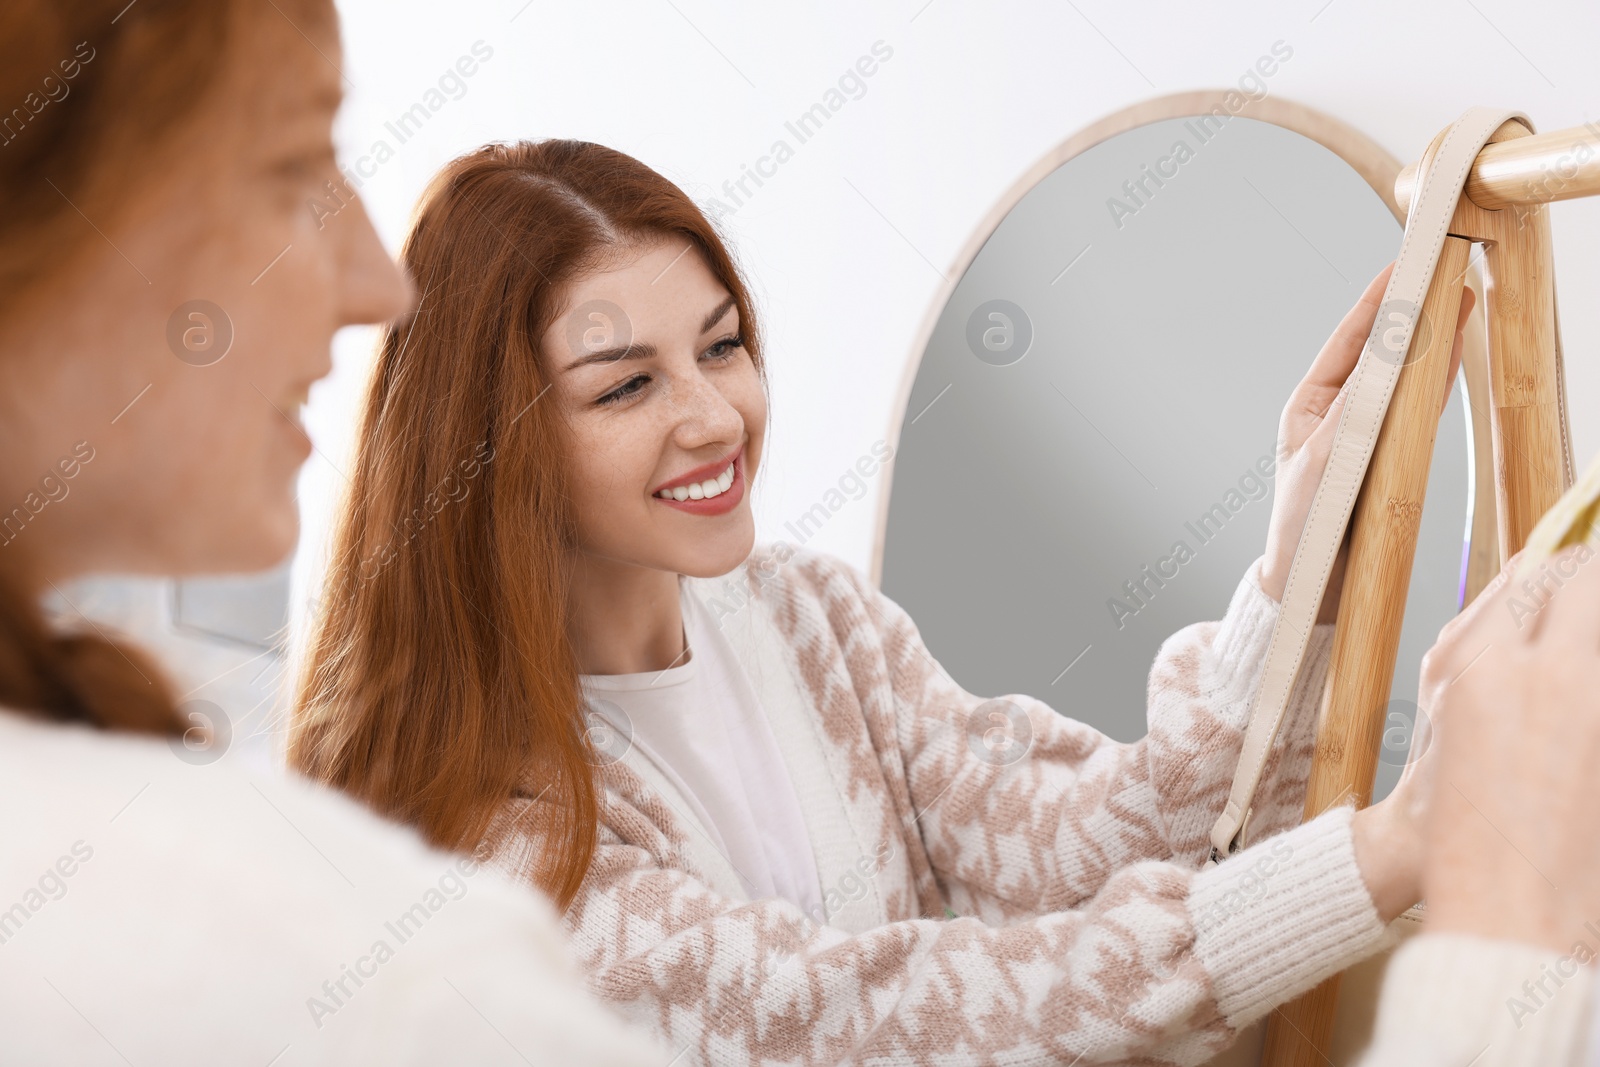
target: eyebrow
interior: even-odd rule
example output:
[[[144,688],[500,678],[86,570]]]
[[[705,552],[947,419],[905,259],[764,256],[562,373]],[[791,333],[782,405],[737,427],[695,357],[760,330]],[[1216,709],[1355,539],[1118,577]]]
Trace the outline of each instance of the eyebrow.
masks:
[[[648,343],[638,343],[593,352],[577,359],[562,369],[564,373],[580,366],[597,363],[609,363],[626,360],[652,359],[657,353],[656,347]],[[700,330],[701,334],[709,332],[737,303],[731,294],[704,317]]]

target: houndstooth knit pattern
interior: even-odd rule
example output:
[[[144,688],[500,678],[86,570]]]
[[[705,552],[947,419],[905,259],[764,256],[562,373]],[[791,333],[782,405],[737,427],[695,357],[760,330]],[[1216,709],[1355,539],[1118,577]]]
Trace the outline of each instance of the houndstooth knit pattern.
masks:
[[[763,630],[782,651],[831,773],[795,778],[800,797],[825,797],[847,815],[866,862],[833,887],[869,882],[877,910],[866,922],[831,902],[820,923],[784,899],[748,900],[715,873],[702,832],[631,757],[604,767],[601,842],[583,888],[564,918],[596,992],[682,1054],[679,1064],[1200,1063],[1229,1044],[1240,1027],[1381,946],[1383,930],[1354,862],[1347,807],[1299,824],[1332,626],[1317,626],[1251,820],[1252,845],[1217,867],[1205,867],[1210,827],[1224,804],[1278,606],[1261,592],[1252,565],[1221,621],[1192,624],[1163,643],[1148,678],[1149,736],[1120,744],[1027,695],[991,700],[964,692],[931,658],[910,618],[852,566],[832,556],[777,543],[761,546],[733,576],[748,601],[725,624]],[[525,835],[495,862],[527,878],[539,842]],[[515,826],[539,793],[535,783],[500,812],[501,826]],[[756,683],[769,716],[781,703],[771,680]],[[835,845],[812,836],[819,857]],[[826,882],[840,865],[818,862]]]

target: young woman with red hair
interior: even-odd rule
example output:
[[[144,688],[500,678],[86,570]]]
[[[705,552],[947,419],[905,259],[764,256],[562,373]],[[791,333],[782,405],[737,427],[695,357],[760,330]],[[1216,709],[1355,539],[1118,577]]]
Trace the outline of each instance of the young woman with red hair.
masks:
[[[749,290],[715,230],[684,192],[636,160],[593,143],[558,140],[490,145],[450,163],[427,191],[401,258],[423,290],[416,310],[388,327],[367,396],[356,460],[298,696],[290,759],[313,777],[348,791],[450,848],[490,848],[497,864],[556,896],[598,991],[700,1063],[1199,1062],[1273,1007],[1379,947],[1387,922],[1418,897],[1417,798],[1407,783],[1383,803],[1298,824],[1332,625],[1319,625],[1252,824],[1254,846],[1209,868],[1207,833],[1226,794],[1291,556],[1326,455],[1341,388],[1369,331],[1388,271],[1375,278],[1292,395],[1280,427],[1278,487],[1267,551],[1241,580],[1223,620],[1192,625],[1166,641],[1149,675],[1149,737],[1122,745],[1024,695],[989,700],[964,692],[937,666],[906,614],[843,561],[779,542],[755,546],[749,492],[767,441],[766,367]]]

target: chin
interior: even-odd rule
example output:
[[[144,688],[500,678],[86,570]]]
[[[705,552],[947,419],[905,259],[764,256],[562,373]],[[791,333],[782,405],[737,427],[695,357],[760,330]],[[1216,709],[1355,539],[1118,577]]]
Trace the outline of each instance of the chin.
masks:
[[[298,545],[300,526],[297,506],[291,500],[254,512],[241,514],[236,528],[212,539],[213,551],[205,552],[203,565],[189,570],[211,573],[248,573],[272,569],[287,561]],[[202,563],[198,552],[195,563]]]
[[[275,515],[271,524],[262,527],[251,569],[260,570],[272,568],[286,562],[299,545],[300,527],[298,506],[291,502],[286,510]]]
[[[682,565],[676,568],[678,572],[691,577],[714,578],[730,573],[745,561],[754,547],[755,539],[753,522],[745,522],[738,530],[726,535],[698,543],[686,553]]]

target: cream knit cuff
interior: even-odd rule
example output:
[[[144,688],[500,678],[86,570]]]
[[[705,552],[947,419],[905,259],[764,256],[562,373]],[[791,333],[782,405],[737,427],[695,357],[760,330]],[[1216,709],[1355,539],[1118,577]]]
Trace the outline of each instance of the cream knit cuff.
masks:
[[[1471,1062],[1476,1067],[1566,1067],[1580,1063],[1593,1006],[1595,967],[1579,961],[1594,959],[1600,938],[1587,936],[1582,950],[1566,954],[1520,943],[1461,934],[1425,932],[1402,945],[1391,960],[1384,976],[1372,1046],[1359,1067],[1420,1067]]]
[[[1376,911],[1355,859],[1351,827],[1354,808],[1341,805],[1306,823],[1247,848],[1194,876],[1188,899],[1189,915],[1196,929],[1195,954],[1210,974],[1218,1009],[1230,1026],[1238,1029],[1380,948],[1387,930]]]
[[[1228,607],[1218,626],[1212,645],[1213,683],[1217,687],[1217,693],[1230,703],[1248,703],[1263,667],[1279,605],[1262,591],[1259,584],[1259,571],[1263,557],[1258,557],[1249,567],[1236,586]]]
[[[1227,705],[1248,707],[1260,680],[1274,628],[1278,618],[1280,604],[1265,593],[1260,586],[1260,570],[1265,556],[1253,561],[1238,583],[1216,633],[1212,644],[1213,682],[1218,688],[1216,693]],[[1334,629],[1332,623],[1314,625],[1299,676],[1300,681],[1320,676],[1316,671],[1327,662]]]

